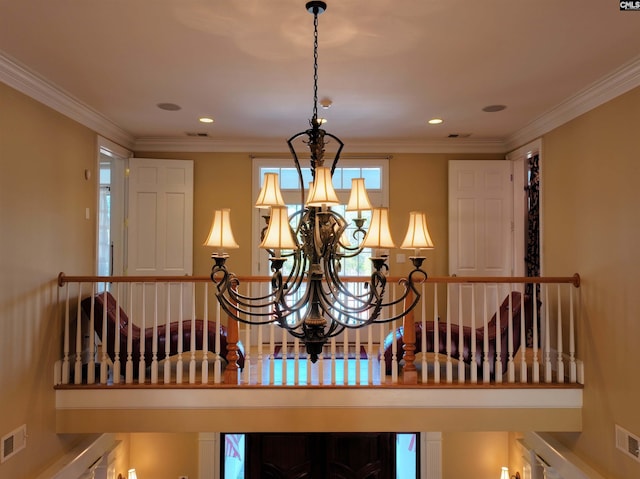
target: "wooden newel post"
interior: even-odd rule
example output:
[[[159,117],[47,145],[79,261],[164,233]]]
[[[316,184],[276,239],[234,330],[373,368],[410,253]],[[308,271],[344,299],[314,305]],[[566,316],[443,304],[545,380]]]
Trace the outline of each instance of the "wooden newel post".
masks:
[[[415,359],[416,339],[414,313],[412,309],[403,319],[403,336],[404,364],[402,378],[402,382],[405,384],[417,384],[418,375],[416,367],[414,363]],[[405,299],[405,308],[409,307],[413,300],[413,291],[410,289]]]
[[[227,363],[223,376],[223,382],[226,384],[239,384],[238,364],[237,361],[239,358],[238,350],[239,330],[238,321],[228,315],[226,328],[227,332],[227,353],[226,357]],[[237,281],[234,281],[231,287],[236,290],[238,285]]]

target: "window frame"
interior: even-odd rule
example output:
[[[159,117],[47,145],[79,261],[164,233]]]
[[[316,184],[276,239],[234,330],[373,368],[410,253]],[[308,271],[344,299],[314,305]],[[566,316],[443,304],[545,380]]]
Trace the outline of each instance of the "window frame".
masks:
[[[380,168],[381,174],[379,191],[368,188],[371,204],[376,207],[389,207],[389,157],[360,157],[358,158],[341,158],[336,168]],[[270,274],[267,253],[259,248],[260,238],[260,233],[265,224],[262,216],[263,210],[253,207],[251,234],[252,240],[251,253],[252,275],[261,276]],[[275,158],[262,158],[254,157],[252,167],[252,207],[260,191],[260,173],[263,168],[296,168],[292,159],[279,157]],[[300,201],[299,190],[282,190],[283,198],[286,204],[294,204]],[[343,190],[337,189],[337,193],[341,203],[347,204],[349,190]],[[301,159],[302,167],[307,167],[306,159]],[[308,184],[305,188],[305,194],[308,189]]]

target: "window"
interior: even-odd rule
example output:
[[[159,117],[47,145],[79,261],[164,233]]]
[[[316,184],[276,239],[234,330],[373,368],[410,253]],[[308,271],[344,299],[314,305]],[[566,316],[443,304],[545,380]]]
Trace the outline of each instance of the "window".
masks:
[[[359,159],[357,160],[341,160],[333,175],[333,186],[342,204],[332,209],[345,217],[349,224],[346,234],[349,240],[355,243],[363,238],[353,238],[355,227],[351,220],[357,215],[353,212],[344,212],[351,187],[351,180],[363,176],[372,206],[388,206],[388,159]],[[304,201],[300,193],[300,180],[297,170],[290,160],[268,159],[254,159],[254,180],[253,185],[254,199],[258,196],[265,173],[271,172],[278,173],[283,198],[288,207],[290,215],[301,209]],[[256,208],[253,232],[253,274],[259,275],[268,274],[269,270],[267,253],[259,249],[260,233],[265,225],[264,220],[260,216],[264,213]],[[346,259],[342,265],[343,274],[351,276],[368,276],[370,272],[370,265],[368,259],[371,253],[366,251],[357,257]],[[312,180],[311,172],[309,167],[302,167],[302,180],[305,185],[305,194],[308,194],[309,186]],[[370,213],[366,212],[363,216],[368,219]]]
[[[125,174],[127,159],[131,154],[117,145],[102,137],[98,137],[97,168],[98,193],[97,204],[97,260],[96,269],[98,275],[122,275],[124,271],[125,234],[124,229],[125,207]]]

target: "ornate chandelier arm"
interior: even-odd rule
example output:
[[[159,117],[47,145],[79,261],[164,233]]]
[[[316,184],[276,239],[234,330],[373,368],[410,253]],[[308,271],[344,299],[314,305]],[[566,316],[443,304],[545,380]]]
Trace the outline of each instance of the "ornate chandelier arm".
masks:
[[[327,285],[332,295],[336,296],[342,294],[359,301],[368,302],[372,300],[373,293],[371,291],[358,295],[353,292],[345,282],[343,282],[335,268],[335,263],[331,261],[327,261],[324,263],[327,280]],[[365,284],[365,288],[369,288],[371,281],[366,283]],[[387,280],[383,277],[385,281]]]
[[[341,152],[344,146],[344,143],[336,136],[330,133],[326,132],[325,131],[325,136],[329,136],[329,137],[334,139],[339,145],[338,149],[333,160],[331,168],[331,174],[333,175],[335,169],[340,158]]]
[[[242,308],[235,304],[226,297],[216,294],[221,307],[229,317],[237,321],[247,324],[260,325],[269,324],[277,321],[278,318],[271,312],[267,312],[261,313],[254,310],[249,311]],[[252,319],[244,319],[249,316]],[[259,318],[265,318],[263,320]]]
[[[399,314],[387,318],[376,320],[377,323],[385,323],[400,319],[415,308],[421,297],[420,291],[415,287],[415,283],[419,283],[423,282],[427,279],[427,275],[423,270],[416,268],[409,274],[408,278],[400,281],[400,284],[404,285],[405,289],[401,296],[389,302],[379,304],[383,308],[387,308],[391,306],[403,303],[411,290],[413,293],[413,297],[408,305],[405,305]],[[415,274],[416,275],[424,276],[420,279],[414,279]]]
[[[323,296],[320,303],[323,313],[331,319],[330,323],[337,323],[350,329],[362,327],[375,321],[380,312],[380,305],[377,303],[370,304],[353,311],[347,311],[335,308],[334,303]],[[334,310],[338,312],[338,314],[334,314]],[[366,312],[366,317],[362,317]]]
[[[300,204],[304,205],[305,201],[305,191],[303,175],[298,157],[294,147],[293,146],[293,142],[299,137],[307,134],[306,130],[305,132],[300,132],[294,135],[290,138],[287,141],[288,146],[294,160],[300,183],[301,202]]]

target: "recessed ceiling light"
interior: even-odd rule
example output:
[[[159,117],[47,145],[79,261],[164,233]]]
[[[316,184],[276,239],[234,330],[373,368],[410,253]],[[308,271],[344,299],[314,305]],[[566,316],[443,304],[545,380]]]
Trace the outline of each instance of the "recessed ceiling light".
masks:
[[[443,120],[439,118],[433,118],[429,120],[428,119],[428,123],[432,125],[435,125],[443,123]]]
[[[328,98],[324,97],[326,98],[322,98],[319,102],[322,108],[325,109],[329,109],[332,105],[332,100]]]
[[[205,123],[209,124],[214,122],[214,119],[209,117],[202,117],[198,119],[201,123]]]
[[[495,105],[489,105],[483,108],[482,110],[485,112],[498,112],[503,110],[507,108],[506,107],[505,105],[501,105],[497,104]]]
[[[158,102],[157,107],[163,110],[170,111],[177,111],[181,109],[182,108],[178,105],[173,103],[159,103]]]

